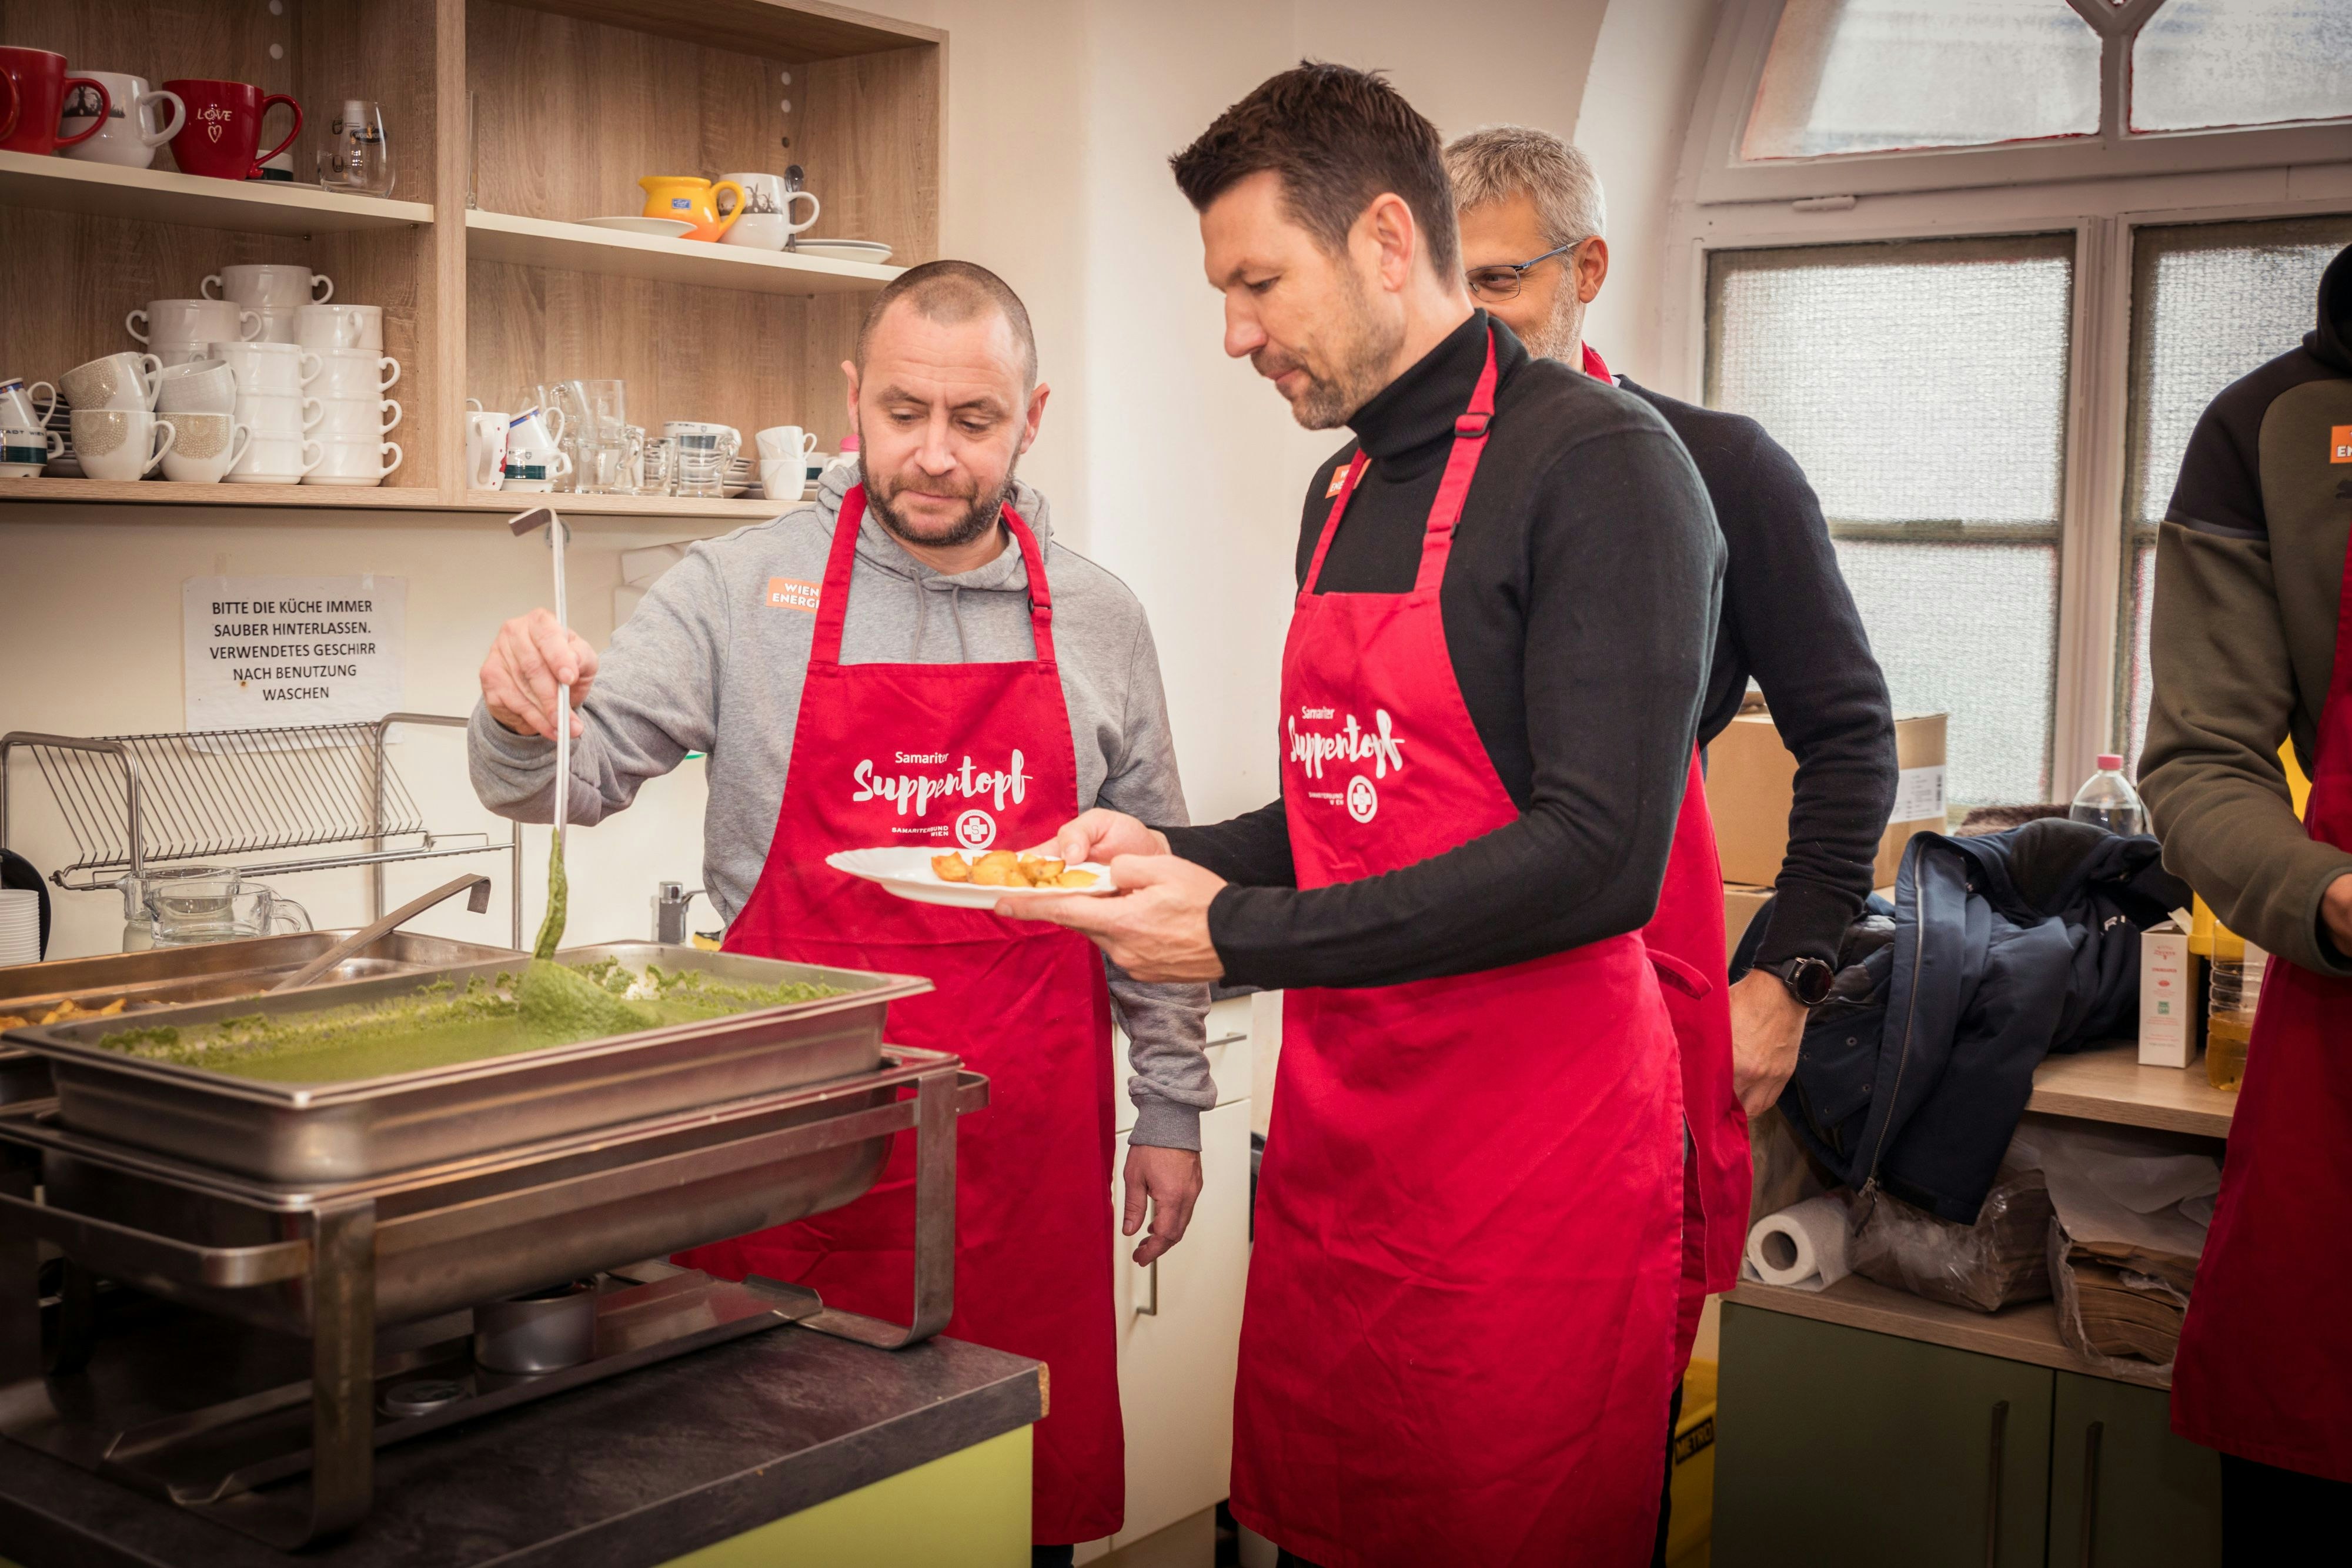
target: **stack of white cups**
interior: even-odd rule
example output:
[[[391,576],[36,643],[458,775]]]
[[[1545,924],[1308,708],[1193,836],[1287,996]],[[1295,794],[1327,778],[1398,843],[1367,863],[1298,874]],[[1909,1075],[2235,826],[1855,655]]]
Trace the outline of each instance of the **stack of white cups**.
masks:
[[[302,307],[332,299],[333,281],[323,274],[313,274],[307,266],[278,264],[248,264],[226,267],[203,280],[199,290],[205,298],[228,301],[257,314],[259,324],[252,340],[277,342],[296,342],[296,312]]]
[[[319,464],[304,475],[303,483],[315,485],[375,486],[403,461],[401,445],[384,438],[402,418],[401,405],[381,394],[400,377],[400,366],[383,353],[383,311],[379,306],[311,304],[294,311],[295,343],[306,355],[317,357],[320,368],[306,388],[323,406],[317,434],[323,453]]]
[[[0,966],[37,963],[41,957],[39,929],[39,894],[35,891],[21,889],[0,889]]]
[[[212,356],[231,367],[236,385],[233,423],[250,426],[249,441],[225,477],[229,484],[298,484],[323,462],[323,448],[311,434],[324,418],[319,400],[304,396],[304,385],[318,375],[320,361],[294,344],[255,342],[217,342],[210,346]]]

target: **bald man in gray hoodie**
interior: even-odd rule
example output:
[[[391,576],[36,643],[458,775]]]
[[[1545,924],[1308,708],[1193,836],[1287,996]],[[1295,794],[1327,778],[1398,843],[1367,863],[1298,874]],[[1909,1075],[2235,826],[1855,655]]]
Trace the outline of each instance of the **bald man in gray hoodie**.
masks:
[[[1153,641],[1140,603],[1115,576],[1055,541],[1047,503],[1013,470],[1035,436],[1045,400],[1025,309],[1000,279],[971,264],[940,261],[910,270],[877,296],[845,376],[862,455],[857,474],[829,473],[815,502],[693,549],[653,587],[602,656],[541,611],[506,624],[486,663],[468,741],[473,783],[486,806],[520,821],[551,818],[555,722],[574,731],[567,821],[590,825],[630,804],[640,786],[698,750],[709,754],[705,883],[730,925],[729,950],[929,975],[938,992],[892,1005],[892,1039],[955,1051],[996,1082],[991,1111],[960,1134],[956,1334],[1046,1360],[1055,1370],[1054,1410],[1036,1430],[1033,1537],[1046,1563],[1120,1527],[1123,1476],[1111,1312],[1109,1018],[1129,1034],[1134,1105],[1123,1226],[1147,1264],[1181,1239],[1201,1186],[1199,1116],[1215,1102],[1204,1050],[1205,986],[1132,981],[1072,933],[892,899],[825,866],[827,852],[885,843],[1019,848],[1049,841],[1069,799],[1161,822],[1186,819]],[[863,1260],[897,1244],[870,1200],[831,1215],[698,1249],[690,1260],[715,1272],[795,1278],[859,1312],[877,1274]],[[867,788],[877,769],[926,783],[915,796]],[[992,795],[971,793],[975,766],[999,783]],[[562,716],[558,684],[572,685],[574,712]]]

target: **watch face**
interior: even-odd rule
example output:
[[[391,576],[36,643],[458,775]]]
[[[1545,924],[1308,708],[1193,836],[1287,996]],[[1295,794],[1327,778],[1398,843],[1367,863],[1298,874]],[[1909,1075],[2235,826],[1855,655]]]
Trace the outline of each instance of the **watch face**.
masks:
[[[1818,959],[1803,958],[1791,964],[1788,980],[1792,991],[1799,1000],[1808,1007],[1817,1006],[1828,997],[1834,979],[1833,972],[1829,965]]]

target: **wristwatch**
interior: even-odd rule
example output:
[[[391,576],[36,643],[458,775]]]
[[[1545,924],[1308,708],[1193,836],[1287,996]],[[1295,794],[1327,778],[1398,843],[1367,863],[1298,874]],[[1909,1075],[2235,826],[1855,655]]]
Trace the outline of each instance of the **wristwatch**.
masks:
[[[1818,1006],[1829,997],[1835,973],[1830,965],[1816,957],[1800,956],[1780,963],[1756,966],[1758,970],[1776,976],[1801,1004],[1809,1009]]]

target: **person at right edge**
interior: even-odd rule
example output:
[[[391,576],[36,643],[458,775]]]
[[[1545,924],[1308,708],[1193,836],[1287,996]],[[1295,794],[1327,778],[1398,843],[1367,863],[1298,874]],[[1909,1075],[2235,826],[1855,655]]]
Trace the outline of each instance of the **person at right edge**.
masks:
[[[1584,315],[1609,271],[1602,188],[1588,156],[1545,130],[1504,124],[1460,137],[1446,149],[1470,295],[1537,355],[1575,367],[1651,404],[1683,440],[1698,469],[1727,549],[1722,600],[1697,741],[1703,748],[1731,723],[1753,677],[1798,763],[1785,856],[1755,965],[1721,998],[1668,997],[1681,1046],[1689,1145],[1674,1382],[1665,1429],[1669,1454],[1681,1409],[1684,1379],[1706,1295],[1732,1288],[1748,1225],[1750,1157],[1745,1120],[1777,1103],[1795,1067],[1809,1009],[1826,996],[1842,937],[1871,891],[1873,863],[1894,803],[1898,776],[1891,702],[1814,494],[1795,460],[1752,419],[1664,396],[1612,373],[1583,336]],[[1691,793],[1664,898],[1644,939],[1723,980],[1721,879],[1702,793]],[[1652,1561],[1664,1567],[1671,1500],[1671,1456]]]
[[[2221,1188],[2179,1341],[2171,1402],[2174,1431],[2221,1452],[2225,1568],[2305,1560],[2314,1542],[2336,1538],[2352,1507],[2352,1427],[2343,1408],[2352,1373],[2344,1307],[2352,1295],[2352,247],[2324,273],[2316,329],[2294,349],[2221,391],[2196,425],[2159,538],[2150,640],[2154,691],[2139,777],[2171,870],[2192,884],[2232,930],[2271,953],[2224,1163]],[[2278,749],[2286,737],[2313,784],[2304,822],[2296,822]]]

